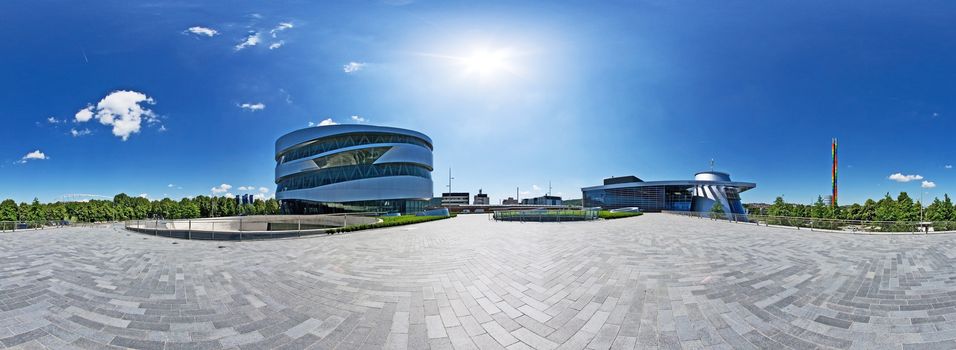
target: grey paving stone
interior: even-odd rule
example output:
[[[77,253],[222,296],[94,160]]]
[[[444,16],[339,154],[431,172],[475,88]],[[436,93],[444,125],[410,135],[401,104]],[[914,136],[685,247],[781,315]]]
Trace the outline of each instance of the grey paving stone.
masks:
[[[750,348],[926,349],[956,348],[956,235],[869,236],[786,229],[650,214],[638,218],[581,223],[504,223],[477,214],[425,224],[324,237],[256,242],[213,242],[174,240],[127,232],[115,226],[0,233],[0,347],[36,348],[295,349],[553,348],[638,349],[677,348],[745,349]]]

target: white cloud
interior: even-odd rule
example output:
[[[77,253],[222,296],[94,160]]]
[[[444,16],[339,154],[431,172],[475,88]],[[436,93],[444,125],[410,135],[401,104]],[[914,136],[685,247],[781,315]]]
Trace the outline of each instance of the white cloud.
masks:
[[[935,188],[936,186],[935,182],[929,181],[927,181],[923,180],[921,186],[922,188],[927,189]]]
[[[232,187],[231,185],[223,183],[219,186],[211,188],[211,192],[214,194],[219,194],[228,192]],[[227,195],[231,196],[231,193],[227,194]]]
[[[270,44],[268,48],[271,50],[273,50],[282,47],[285,43],[285,41],[284,40],[280,40],[280,41]]]
[[[51,124],[58,124],[62,122],[65,122],[65,120],[63,121],[61,121],[57,119],[56,118],[51,116],[47,118],[47,122]]]
[[[253,111],[263,110],[266,106],[262,103],[261,102],[259,103],[253,103],[255,104],[245,103],[239,105],[240,108],[248,110]]]
[[[274,39],[277,37],[277,33],[294,27],[292,23],[286,22],[280,22],[278,26],[269,31],[270,33]]]
[[[247,47],[254,46],[259,44],[261,40],[259,34],[255,32],[253,32],[246,37],[244,41],[239,44],[235,45],[235,52],[246,48]]]
[[[349,118],[353,121],[357,123],[363,123],[367,122],[367,119],[357,115],[353,115]]]
[[[238,189],[238,190],[243,191],[250,191],[255,190],[255,186],[240,186]]]
[[[899,182],[904,183],[916,180],[921,180],[924,178],[920,175],[905,175],[900,173],[896,173],[889,176],[888,179]]]
[[[142,193],[137,197],[143,198],[147,198],[150,196],[146,193]]]
[[[121,90],[112,92],[101,100],[95,107],[89,105],[76,113],[76,122],[82,123],[91,120],[94,114],[101,124],[113,126],[112,133],[126,141],[131,134],[138,133],[144,120],[149,124],[158,122],[158,117],[149,109],[143,107],[143,103],[151,105],[156,104],[153,99],[142,93],[134,91]]]
[[[337,125],[338,123],[334,121],[330,118],[326,118],[328,119],[323,120],[317,124],[313,122],[309,122],[308,125],[309,127],[316,126],[322,126]]]
[[[264,187],[261,187],[257,190],[261,193],[268,193],[270,190],[268,188]]]
[[[355,62],[353,61],[343,66],[343,71],[350,74],[358,71],[363,69],[366,65],[365,63]]]
[[[187,31],[193,34],[210,37],[220,34],[217,30],[206,27],[198,26],[194,26],[189,28],[188,27]]]
[[[945,165],[944,168],[947,169],[951,169],[954,167],[951,165]]]
[[[94,107],[92,105],[88,105],[88,106],[82,109],[75,114],[75,121],[78,122],[85,122],[90,120],[93,116],[93,111]]]
[[[73,137],[79,137],[89,135],[92,133],[90,129],[86,128],[81,130],[78,130],[74,128],[71,128],[70,132]]]
[[[51,158],[47,156],[44,153],[39,150],[34,150],[36,151],[30,152],[28,153],[21,158],[17,163],[26,163],[27,161],[34,160],[47,160]]]
[[[532,191],[536,192],[540,192],[542,188],[537,185],[532,185]]]

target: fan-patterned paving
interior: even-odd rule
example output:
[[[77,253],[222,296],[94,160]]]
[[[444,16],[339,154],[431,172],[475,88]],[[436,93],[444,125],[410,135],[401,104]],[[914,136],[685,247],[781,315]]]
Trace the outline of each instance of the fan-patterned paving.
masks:
[[[0,347],[22,348],[259,349],[529,349],[784,349],[891,349],[956,349],[956,235],[902,236],[868,236],[761,227],[655,214],[600,222],[538,223],[493,222],[484,214],[422,224],[331,236],[256,242],[218,242],[177,240],[128,232],[117,226],[0,233]]]

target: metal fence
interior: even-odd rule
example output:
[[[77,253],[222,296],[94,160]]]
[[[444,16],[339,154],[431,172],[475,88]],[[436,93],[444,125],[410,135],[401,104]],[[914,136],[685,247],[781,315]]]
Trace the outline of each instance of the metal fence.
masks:
[[[24,220],[18,221],[0,221],[0,232],[11,232],[30,231],[68,227],[90,227],[107,224],[107,225],[112,223],[79,223],[66,220],[36,220],[32,221]]]
[[[155,219],[126,221],[123,226],[128,230],[151,235],[175,238],[205,240],[254,240],[299,237],[318,234],[326,234],[329,230],[354,225],[368,224],[378,222],[377,216],[382,213],[349,213],[347,214],[308,215],[275,215],[174,220]]]
[[[598,217],[598,210],[588,209],[582,210],[517,210],[495,211],[493,215],[493,220],[504,221],[535,222],[551,222],[574,221],[596,220]]]
[[[857,233],[931,233],[956,232],[956,221],[888,221],[854,220],[778,216],[746,214],[664,211],[663,213],[704,219],[723,220],[739,223],[744,223],[769,226],[781,226],[799,229],[821,230]]]

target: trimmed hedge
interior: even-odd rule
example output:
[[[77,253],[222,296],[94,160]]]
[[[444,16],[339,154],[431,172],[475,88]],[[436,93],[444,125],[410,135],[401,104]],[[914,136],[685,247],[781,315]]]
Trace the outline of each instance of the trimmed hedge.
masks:
[[[454,217],[454,215],[450,216],[410,216],[379,217],[384,221],[373,224],[365,224],[348,226],[329,230],[325,232],[332,234],[339,233],[350,232],[369,229],[383,228],[397,226],[433,221]]]
[[[640,216],[644,214],[640,212],[613,212],[606,210],[601,210],[598,214],[599,217],[603,219],[615,219],[633,217]]]

